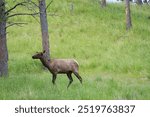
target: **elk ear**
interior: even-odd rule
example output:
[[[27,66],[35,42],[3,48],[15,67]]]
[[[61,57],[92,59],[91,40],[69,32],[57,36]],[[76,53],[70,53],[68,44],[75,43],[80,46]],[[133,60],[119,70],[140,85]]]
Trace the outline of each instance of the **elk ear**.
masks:
[[[43,50],[43,54],[44,53],[47,51]]]

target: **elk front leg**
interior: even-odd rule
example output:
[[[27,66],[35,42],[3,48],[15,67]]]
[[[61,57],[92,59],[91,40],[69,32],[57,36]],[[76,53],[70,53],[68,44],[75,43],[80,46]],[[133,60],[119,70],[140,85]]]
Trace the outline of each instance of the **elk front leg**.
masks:
[[[67,87],[68,89],[69,87],[73,81],[73,79],[71,75],[71,73],[67,73],[67,75],[69,79],[69,83]]]
[[[58,75],[54,74],[52,76],[52,82],[55,86],[55,81],[57,76]]]

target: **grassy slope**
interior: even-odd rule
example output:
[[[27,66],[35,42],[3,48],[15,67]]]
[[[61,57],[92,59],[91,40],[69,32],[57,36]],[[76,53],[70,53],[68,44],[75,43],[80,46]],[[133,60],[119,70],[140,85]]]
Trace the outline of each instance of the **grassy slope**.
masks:
[[[51,7],[50,6],[49,11],[56,11],[59,16],[53,17],[48,17],[51,48],[51,58],[76,58],[80,64],[80,73],[83,78],[83,86],[80,85],[78,80],[74,77],[74,81],[69,90],[65,89],[68,83],[68,78],[64,75],[59,75],[56,81],[57,87],[53,86],[51,82],[51,74],[47,71],[43,71],[40,61],[34,61],[30,58],[35,52],[41,50],[41,37],[40,26],[32,17],[18,17],[14,20],[30,22],[28,23],[30,24],[23,27],[13,27],[9,28],[8,33],[9,67],[9,78],[5,79],[0,79],[0,99],[150,99],[149,89],[150,90],[150,42],[150,20],[148,19],[150,7],[146,6],[142,7],[132,6],[131,11],[132,11],[133,29],[127,32],[126,33],[125,26],[124,5],[109,5],[104,9],[99,8],[98,4],[89,0],[75,1],[74,11],[73,15],[70,15],[69,6],[69,1],[65,1],[55,0]]]

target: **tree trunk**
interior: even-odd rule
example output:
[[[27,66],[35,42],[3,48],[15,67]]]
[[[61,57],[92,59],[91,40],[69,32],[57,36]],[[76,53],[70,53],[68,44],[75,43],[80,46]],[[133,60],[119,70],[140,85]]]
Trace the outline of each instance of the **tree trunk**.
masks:
[[[46,58],[49,59],[50,59],[49,43],[49,39],[48,28],[47,18],[46,9],[46,5],[45,0],[39,0],[39,4],[40,18],[41,27],[42,37],[42,42],[43,50],[47,51],[46,52]]]
[[[131,20],[130,9],[130,4],[129,0],[127,0],[125,1],[126,5],[126,29],[129,30],[132,26]]]
[[[106,7],[106,0],[101,0],[101,5],[102,9],[104,7]]]
[[[143,5],[142,0],[136,0],[136,2],[138,5],[142,5],[142,3]]]
[[[74,3],[75,2],[71,1],[70,6],[70,11],[71,15],[73,15],[74,9]]]
[[[148,4],[148,0],[143,0],[143,3]]]
[[[6,26],[5,11],[5,0],[0,0],[0,77],[3,76],[7,76],[8,72],[8,53],[7,49],[6,34]]]

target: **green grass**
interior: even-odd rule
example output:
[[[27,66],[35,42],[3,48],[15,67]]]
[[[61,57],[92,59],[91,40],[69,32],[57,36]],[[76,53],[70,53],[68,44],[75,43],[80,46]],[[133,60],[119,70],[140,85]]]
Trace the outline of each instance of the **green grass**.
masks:
[[[81,85],[77,79],[73,75],[74,81],[67,91],[68,80],[66,75],[58,75],[56,82],[57,86],[53,86],[51,82],[51,75],[48,71],[44,71],[40,61],[35,61],[30,57],[37,51],[42,51],[41,42],[40,24],[31,17],[25,16],[12,19],[12,20],[17,21],[29,22],[23,27],[17,27],[15,26],[8,29],[7,41],[9,54],[9,74],[8,78],[0,78],[0,99],[150,99],[150,47],[150,20],[148,19],[150,7],[146,6],[139,7],[134,5],[131,6],[133,28],[129,31],[125,31],[125,8],[123,4],[110,4],[104,9],[100,8],[98,3],[92,0],[78,0],[74,1],[74,10],[73,14],[70,13],[69,8],[70,1],[61,0],[55,0],[49,8],[48,11],[52,12],[57,11],[58,16],[48,17],[50,40],[51,58],[74,58],[80,63],[80,73],[83,79],[83,85]],[[23,11],[23,8],[18,8]]]

